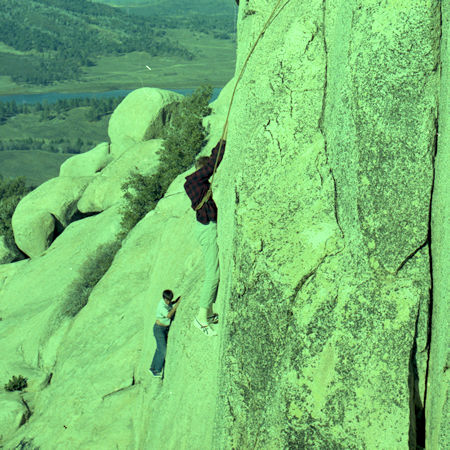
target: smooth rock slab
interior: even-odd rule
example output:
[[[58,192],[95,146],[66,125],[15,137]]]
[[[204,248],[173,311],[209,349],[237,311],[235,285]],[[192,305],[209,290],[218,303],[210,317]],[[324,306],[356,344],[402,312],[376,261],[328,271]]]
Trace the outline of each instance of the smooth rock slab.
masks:
[[[442,6],[441,82],[439,110],[438,133],[436,137],[435,182],[433,197],[431,223],[431,242],[433,273],[433,303],[428,384],[428,392],[426,406],[426,449],[446,449],[450,444],[450,400],[449,396],[450,380],[450,337],[449,328],[450,306],[450,179],[450,131],[449,88],[450,81],[449,72],[449,58],[448,35],[450,20],[450,3],[443,1]]]
[[[18,391],[11,392],[4,390],[2,385],[2,391],[8,394],[0,394],[0,422],[2,425],[2,431],[7,430],[15,430],[19,428],[22,418],[24,414],[24,410],[23,406],[20,401],[20,395]],[[0,439],[0,443],[2,442]]]
[[[2,351],[0,362],[0,382],[5,385],[11,377],[21,375],[28,379],[28,386],[19,397],[17,392],[0,391],[1,416],[0,427],[1,445],[17,432],[24,432],[26,438],[30,437],[28,427],[41,413],[41,407],[37,406],[41,397],[53,392],[53,384],[59,384],[55,365],[64,361],[58,356],[68,331],[76,319],[64,316],[61,312],[68,298],[73,298],[73,284],[78,285],[82,279],[81,271],[85,265],[89,265],[101,245],[113,242],[120,229],[120,215],[117,209],[113,207],[100,214],[71,223],[44,253],[31,259],[10,264],[0,265],[0,340]],[[18,421],[27,410],[21,399],[21,395],[35,414],[26,427],[18,428]],[[86,381],[84,376],[79,389],[90,396],[92,391],[86,391]],[[59,432],[63,425],[59,423],[50,433],[63,437]],[[70,359],[76,365],[76,343]],[[66,383],[66,387],[60,386],[67,394],[72,391]],[[50,373],[54,373],[51,383],[47,382]],[[92,333],[97,334],[98,330],[96,326],[91,328]],[[79,412],[74,410],[69,416],[74,417]],[[64,447],[71,447],[66,440]],[[42,425],[44,429],[49,429],[47,425]]]

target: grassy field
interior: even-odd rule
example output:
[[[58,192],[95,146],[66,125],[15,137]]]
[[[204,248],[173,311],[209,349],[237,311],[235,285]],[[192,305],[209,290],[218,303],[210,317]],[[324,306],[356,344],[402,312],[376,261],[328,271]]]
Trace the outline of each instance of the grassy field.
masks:
[[[60,165],[67,159],[75,155],[67,154],[58,154],[41,151],[23,151],[18,150],[14,151],[0,151],[0,173],[5,179],[14,178],[21,176],[26,176],[26,186],[37,186],[51,178],[58,176]]]
[[[215,39],[203,33],[194,33],[185,29],[170,30],[170,38],[178,41],[196,54],[199,58],[189,61],[176,57],[153,57],[144,52],[135,52],[120,56],[110,56],[100,58],[96,66],[85,68],[85,74],[80,81],[61,82],[50,86],[43,86],[19,85],[11,81],[10,77],[0,75],[0,95],[17,94],[30,94],[52,92],[70,93],[77,92],[94,92],[121,89],[134,89],[145,86],[164,88],[195,88],[207,82],[216,87],[222,87],[234,76],[235,64],[235,41]],[[0,50],[6,59],[7,49],[4,45]],[[146,65],[150,66],[151,70],[146,69]]]

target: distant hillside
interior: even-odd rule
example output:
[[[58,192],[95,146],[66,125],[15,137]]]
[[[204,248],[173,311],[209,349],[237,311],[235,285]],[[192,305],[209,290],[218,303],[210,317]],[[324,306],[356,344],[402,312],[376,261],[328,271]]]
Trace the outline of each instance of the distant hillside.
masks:
[[[131,10],[135,8],[139,8],[144,7],[155,12],[156,14],[173,15],[178,15],[194,13],[205,15],[225,14],[230,15],[234,14],[236,4],[235,0],[193,0],[189,2],[185,0],[94,0],[94,1],[118,7],[127,7]]]
[[[45,85],[57,81],[77,79],[82,73],[82,67],[95,65],[97,58],[104,55],[115,55],[138,51],[145,51],[154,56],[163,56],[170,55],[192,60],[196,56],[182,45],[167,38],[165,28],[175,28],[179,25],[170,19],[131,16],[118,9],[106,5],[85,0],[1,0],[0,17],[0,40],[16,52],[0,51],[0,75],[10,75],[13,81]]]

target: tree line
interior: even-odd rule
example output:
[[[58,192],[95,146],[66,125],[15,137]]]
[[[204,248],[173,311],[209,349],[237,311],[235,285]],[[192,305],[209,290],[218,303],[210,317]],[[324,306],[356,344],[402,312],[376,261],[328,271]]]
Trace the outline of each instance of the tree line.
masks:
[[[229,39],[235,39],[234,21],[227,16],[213,16],[193,15],[185,18],[186,28],[193,32],[201,32],[207,34],[212,34],[214,38],[226,40]]]
[[[38,150],[56,153],[79,154],[90,150],[97,144],[92,141],[86,140],[79,138],[75,139],[65,139],[67,138],[51,139],[23,138],[19,139],[6,139],[0,140],[0,151],[23,150]]]
[[[85,117],[87,121],[99,121],[103,116],[111,114],[124,97],[120,97],[100,98],[83,98],[61,99],[54,103],[47,102],[31,104],[19,104],[14,100],[6,102],[0,102],[0,126],[5,123],[11,118],[20,114],[39,114],[39,121],[46,121],[51,120],[60,114],[79,107],[90,107],[86,110]],[[56,153],[60,153],[77,154],[85,152],[93,148],[98,143],[79,137],[76,139],[62,138],[54,139],[34,138],[28,137],[29,138],[7,139],[0,139],[0,151],[23,150],[38,150]]]
[[[124,99],[124,95],[120,97],[98,98],[83,98],[61,99],[54,103],[49,103],[45,101],[43,103],[27,104],[18,104],[15,100],[4,102],[0,102],[0,125],[6,123],[7,120],[19,114],[40,113],[40,120],[51,120],[59,114],[75,108],[89,106],[90,108],[86,113],[87,120],[92,121],[100,120],[104,116],[112,113],[117,106]]]
[[[83,73],[83,67],[95,65],[99,56],[124,54],[136,51],[145,51],[154,56],[176,56],[189,60],[195,59],[195,55],[177,41],[167,39],[165,30],[161,30],[165,22],[159,23],[158,27],[149,20],[135,16],[131,17],[116,9],[108,6],[83,0],[2,0],[2,6],[0,10],[0,41],[20,51],[27,52],[34,51],[38,54],[20,55],[10,55],[9,59],[13,60],[14,64],[2,64],[2,75],[9,75],[13,81],[43,85],[47,85],[57,81],[79,79]]]

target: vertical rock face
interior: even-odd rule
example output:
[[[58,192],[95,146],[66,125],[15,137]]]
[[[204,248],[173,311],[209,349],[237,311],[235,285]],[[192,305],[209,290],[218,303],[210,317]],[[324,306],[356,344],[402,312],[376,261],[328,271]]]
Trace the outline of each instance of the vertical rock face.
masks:
[[[215,200],[219,207],[218,230],[221,259],[221,283],[219,293],[225,304],[221,355],[220,390],[215,419],[215,448],[316,448],[403,448],[424,444],[423,406],[426,390],[428,318],[430,298],[429,217],[433,178],[439,84],[440,4],[439,0],[375,1],[312,0],[308,2],[285,1],[252,54],[237,89],[231,113],[227,151],[218,174]],[[251,0],[240,5],[237,74],[276,3]]]
[[[450,418],[448,389],[450,385],[449,360],[450,337],[449,332],[450,267],[450,182],[449,178],[450,168],[450,150],[448,92],[449,82],[449,64],[448,35],[450,15],[450,7],[448,2],[442,2],[442,32],[440,69],[441,74],[437,150],[435,163],[436,167],[432,206],[431,229],[431,238],[433,281],[432,322],[426,405],[426,422],[427,426],[426,441],[426,448],[435,449],[447,448],[450,441]]]

